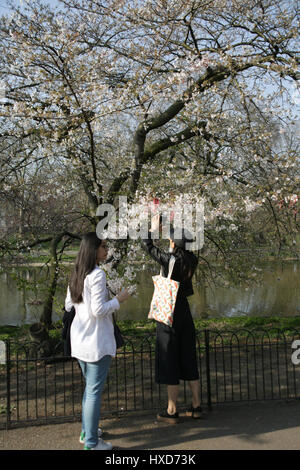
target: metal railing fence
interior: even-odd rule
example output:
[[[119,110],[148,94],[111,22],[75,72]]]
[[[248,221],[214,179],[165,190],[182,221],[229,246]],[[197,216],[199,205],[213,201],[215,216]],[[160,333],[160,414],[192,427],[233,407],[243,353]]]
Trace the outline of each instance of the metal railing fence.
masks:
[[[219,330],[206,329],[197,332],[197,344],[201,402],[210,409],[214,404],[261,400],[300,399],[300,366],[292,363],[293,345],[294,340],[300,339],[300,330],[296,329],[256,328],[257,329]],[[5,360],[0,366],[0,428],[17,426],[68,419],[80,419],[82,394],[84,389],[84,381],[78,364],[75,359],[63,357],[60,352],[50,357],[40,357],[36,344],[5,340]],[[125,337],[125,344],[118,352],[112,363],[102,399],[102,414],[121,414],[125,412],[148,410],[156,410],[167,403],[166,386],[155,384],[154,377],[155,333],[145,336]],[[189,387],[183,381],[181,389],[179,406],[184,406],[191,401]]]

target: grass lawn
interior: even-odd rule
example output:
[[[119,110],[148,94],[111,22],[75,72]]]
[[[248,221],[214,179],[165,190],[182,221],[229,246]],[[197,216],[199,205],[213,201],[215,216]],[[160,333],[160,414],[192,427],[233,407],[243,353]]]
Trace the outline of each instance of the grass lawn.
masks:
[[[300,316],[290,317],[244,317],[224,318],[212,318],[208,319],[194,318],[196,330],[204,330],[202,329],[217,330],[223,332],[227,330],[233,331],[241,329],[253,330],[263,328],[263,329],[289,332],[295,332],[295,328],[300,330]],[[124,321],[117,321],[123,335],[138,338],[146,337],[147,335],[155,332],[155,322],[150,320],[138,321],[133,321],[128,320]],[[29,325],[21,326],[0,326],[0,340],[10,339],[21,340],[29,340]],[[53,326],[49,333],[51,338],[59,340],[61,337],[62,322],[56,322]]]

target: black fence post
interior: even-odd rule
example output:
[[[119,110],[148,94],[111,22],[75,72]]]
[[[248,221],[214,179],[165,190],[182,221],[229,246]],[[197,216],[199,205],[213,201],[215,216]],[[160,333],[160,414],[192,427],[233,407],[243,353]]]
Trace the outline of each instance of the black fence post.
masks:
[[[10,355],[10,340],[7,340],[6,343],[6,389],[7,393],[6,408],[6,425],[7,431],[10,427],[11,419],[11,412],[10,391],[10,368],[11,368],[10,364],[11,360]]]
[[[209,335],[209,330],[204,329],[205,337],[205,346],[206,366],[206,370],[207,390],[207,402],[208,408],[211,412],[212,408],[211,399],[211,390],[210,371],[210,354]]]

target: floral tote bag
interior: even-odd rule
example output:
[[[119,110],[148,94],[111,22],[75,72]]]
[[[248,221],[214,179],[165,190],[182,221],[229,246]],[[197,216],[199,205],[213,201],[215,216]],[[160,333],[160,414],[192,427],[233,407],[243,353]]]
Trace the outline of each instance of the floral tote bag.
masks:
[[[162,268],[160,274],[152,277],[154,285],[154,291],[148,316],[149,319],[153,319],[159,322],[165,323],[167,325],[171,327],[173,323],[173,315],[178,291],[180,283],[177,281],[171,279],[172,273],[176,259],[174,256],[171,256],[169,263],[168,277],[166,278],[162,276]]]

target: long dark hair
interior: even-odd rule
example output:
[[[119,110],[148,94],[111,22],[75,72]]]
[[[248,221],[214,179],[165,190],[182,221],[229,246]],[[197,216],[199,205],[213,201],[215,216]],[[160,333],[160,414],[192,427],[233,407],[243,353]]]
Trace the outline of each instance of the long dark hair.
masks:
[[[198,260],[197,259],[195,255],[191,252],[180,247],[176,246],[176,243],[174,248],[173,253],[180,261],[181,265],[180,270],[181,268],[181,276],[184,281],[186,281],[191,280],[196,268]]]
[[[77,256],[75,262],[75,266],[70,278],[69,287],[72,301],[75,303],[80,303],[83,299],[82,295],[83,291],[85,277],[94,270],[97,260],[97,251],[102,242],[102,240],[98,238],[97,234],[94,232],[89,232],[83,236]]]

